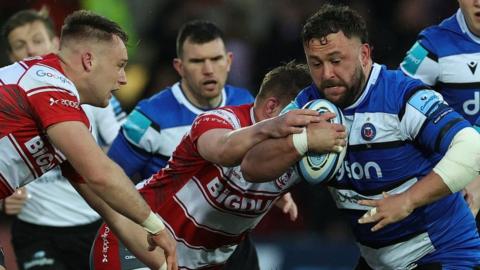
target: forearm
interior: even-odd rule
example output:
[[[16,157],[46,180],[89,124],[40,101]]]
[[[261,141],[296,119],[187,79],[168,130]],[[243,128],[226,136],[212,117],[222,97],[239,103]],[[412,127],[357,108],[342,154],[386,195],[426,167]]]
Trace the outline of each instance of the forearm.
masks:
[[[128,249],[146,264],[153,269],[159,269],[161,263],[165,260],[163,255],[158,249],[154,252],[148,252],[147,233],[144,228],[114,210],[91,190],[90,187],[84,184],[71,183],[86,200],[90,206],[100,214],[109,227]]]
[[[141,261],[147,265],[151,269],[159,269],[163,265],[165,261],[165,257],[163,254],[162,249],[158,248],[153,251],[148,250],[149,246],[147,240],[147,233],[142,227],[128,219],[123,216],[121,216],[113,222],[106,221],[109,227],[115,234],[125,246],[131,252]]]
[[[223,166],[235,166],[240,164],[247,151],[257,144],[269,138],[269,135],[264,126],[262,122],[261,122],[252,126],[239,129],[235,130],[225,133],[219,141],[219,150],[214,160],[208,160],[214,163],[219,164]]]
[[[406,191],[405,195],[407,199],[407,203],[411,204],[413,210],[414,209],[426,205],[435,201],[447,195],[451,194],[450,190],[439,175],[432,171]]]
[[[106,156],[96,143],[86,127],[82,123],[73,121],[59,123],[48,128],[47,133],[53,143],[67,158],[72,167],[81,175],[92,190],[110,206],[120,213],[140,224],[149,216],[150,209],[133,185],[129,178],[125,175],[122,169]]]
[[[301,157],[299,153],[294,149],[292,141],[292,135],[283,138],[269,139],[264,141],[256,145],[249,150],[242,161],[241,166],[243,176],[247,181],[256,182],[263,182],[270,181],[280,176],[298,161]]]
[[[140,224],[147,218],[151,210],[144,200],[135,188],[132,182],[124,173],[118,165],[109,160],[107,168],[108,168],[102,176],[98,176],[94,179],[90,178],[85,178],[86,182],[95,194],[101,197],[108,205],[121,214]]]

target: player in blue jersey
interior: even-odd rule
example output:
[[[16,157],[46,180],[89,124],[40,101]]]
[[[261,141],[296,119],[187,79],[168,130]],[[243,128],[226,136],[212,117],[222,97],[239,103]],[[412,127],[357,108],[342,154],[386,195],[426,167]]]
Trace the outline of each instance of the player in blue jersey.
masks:
[[[143,179],[150,177],[164,167],[185,133],[189,130],[194,119],[200,114],[208,110],[227,105],[239,105],[253,102],[253,97],[247,89],[236,87],[226,84],[227,77],[232,61],[232,53],[226,50],[222,31],[213,23],[206,21],[191,21],[183,25],[178,34],[176,47],[177,55],[173,62],[173,66],[181,77],[180,81],[149,98],[141,101],[129,115],[119,134],[110,148],[109,156],[121,166],[129,176],[139,176]],[[246,238],[231,257],[227,265],[228,269],[258,269],[258,261],[256,251],[250,238]],[[289,203],[292,207],[288,208],[296,219],[296,204]],[[292,198],[288,194],[285,198]]]
[[[480,240],[475,226],[475,222],[462,195],[457,192],[479,173],[480,136],[463,117],[444,102],[441,95],[427,87],[420,81],[409,78],[400,71],[391,71],[372,61],[366,26],[362,17],[348,7],[325,5],[307,21],[302,32],[304,48],[313,81],[311,86],[303,90],[291,104],[289,109],[301,107],[311,99],[326,98],[342,108],[349,131],[348,150],[343,166],[336,178],[329,183],[329,188],[338,208],[347,216],[357,241],[361,254],[356,269],[469,269],[480,265]],[[293,165],[301,158],[305,151],[296,145],[292,135],[285,138],[264,141],[249,151],[242,162],[242,174],[251,181],[258,182],[276,177]],[[321,138],[313,136],[307,126],[308,151],[316,151],[312,146]],[[380,217],[381,225],[388,221],[398,221],[380,230],[378,224],[374,226],[365,222],[376,221]],[[384,205],[396,215],[391,219],[385,220],[389,213],[385,211]],[[380,201],[370,201],[384,196],[388,198]],[[369,218],[359,219],[367,213]],[[418,197],[417,192],[426,195]]]
[[[420,33],[417,41],[409,51],[400,66],[401,70],[407,75],[421,80],[441,93],[447,103],[472,124],[480,117],[480,67],[477,71],[477,66],[480,61],[480,17],[478,13],[480,9],[480,2],[471,0],[459,0],[459,8],[456,13],[439,24],[427,28]],[[480,206],[480,178],[467,186],[468,194],[473,198],[471,206],[472,212],[476,214]],[[477,215],[477,226],[480,225]]]

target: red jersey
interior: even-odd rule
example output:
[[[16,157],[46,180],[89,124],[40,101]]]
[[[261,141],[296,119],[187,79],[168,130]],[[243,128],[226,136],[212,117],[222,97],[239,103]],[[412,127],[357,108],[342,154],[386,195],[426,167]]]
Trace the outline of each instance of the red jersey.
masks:
[[[8,196],[16,189],[32,181],[65,160],[65,156],[50,143],[45,130],[53,124],[65,121],[80,121],[89,127],[88,119],[80,106],[78,91],[73,83],[65,75],[60,65],[59,58],[53,54],[42,57],[35,57],[18,62],[0,69],[0,199]]]
[[[246,234],[256,226],[278,198],[289,190],[297,181],[292,169],[273,182],[255,183],[247,182],[243,177],[239,166],[233,167],[223,167],[203,159],[197,150],[197,140],[205,132],[212,129],[238,129],[252,125],[254,121],[252,105],[226,107],[201,114],[196,118],[189,133],[185,135],[173,154],[167,167],[137,186],[152,210],[160,214],[169,230],[177,242],[177,255],[180,269],[220,269]],[[100,230],[94,245],[94,261],[95,269],[115,269],[125,261],[119,255],[124,253],[116,247],[120,245],[106,226]]]

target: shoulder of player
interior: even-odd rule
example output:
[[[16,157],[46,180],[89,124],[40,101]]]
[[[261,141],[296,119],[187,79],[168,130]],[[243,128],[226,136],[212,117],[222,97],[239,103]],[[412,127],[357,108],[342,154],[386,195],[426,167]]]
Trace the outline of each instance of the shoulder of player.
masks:
[[[57,90],[60,91],[67,92],[72,95],[78,96],[78,92],[75,86],[71,80],[64,74],[57,69],[51,66],[45,64],[41,62],[39,62],[27,68],[24,74],[19,80],[18,85],[24,89],[27,93],[35,91]]]
[[[374,90],[371,98],[378,100],[384,99],[385,105],[396,109],[393,110],[399,112],[404,105],[414,93],[420,90],[429,89],[431,88],[419,80],[409,77],[399,70],[389,70],[383,67],[374,86],[375,90]]]
[[[252,95],[251,91],[245,88],[238,87],[226,84],[224,88],[227,98],[227,105],[232,104],[240,104],[253,102],[254,98]]]
[[[174,117],[174,115],[181,113],[181,105],[174,97],[170,88],[167,88],[162,90],[158,93],[154,95],[149,98],[141,100],[136,104],[135,110],[139,111],[144,114],[150,118],[154,119],[158,119]]]

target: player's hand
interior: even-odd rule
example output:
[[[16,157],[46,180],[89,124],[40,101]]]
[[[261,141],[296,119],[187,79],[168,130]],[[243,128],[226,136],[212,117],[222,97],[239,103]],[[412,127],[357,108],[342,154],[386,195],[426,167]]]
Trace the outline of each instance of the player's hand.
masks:
[[[28,197],[28,195],[27,190],[23,187],[14,192],[13,194],[8,197],[4,199],[3,207],[3,212],[8,215],[16,215],[20,213]]]
[[[475,218],[477,214],[478,214],[480,206],[480,177],[477,177],[477,178],[465,187],[463,191],[464,198],[468,204],[469,207]]]
[[[156,235],[148,234],[147,239],[149,246],[149,251],[154,251],[157,246],[163,249],[164,254],[166,259],[167,267],[168,270],[177,270],[178,268],[176,253],[176,243],[167,231],[166,228]]]
[[[280,138],[296,133],[301,133],[304,127],[311,123],[319,122],[323,120],[331,118],[335,116],[332,112],[325,115],[320,115],[317,111],[306,109],[296,109],[288,112],[282,115],[266,120],[268,125],[268,133],[271,137],[276,138]]]
[[[308,150],[312,152],[319,153],[336,152],[340,152],[346,145],[346,135],[347,137],[345,126],[340,124],[336,124],[330,123],[326,121],[320,121],[322,122],[308,124],[307,131]]]
[[[402,193],[394,195],[390,195],[383,191],[384,198],[379,200],[360,200],[358,203],[362,205],[371,206],[372,208],[363,215],[358,221],[360,224],[371,223],[377,223],[372,227],[371,231],[376,231],[390,224],[401,220],[408,216],[412,213],[414,209],[408,196],[408,193]]]
[[[296,204],[292,197],[290,192],[289,192],[287,193],[286,193],[276,201],[275,206],[276,206],[281,209],[284,214],[289,214],[289,216],[291,221],[295,221],[297,219],[298,215],[298,209]]]

